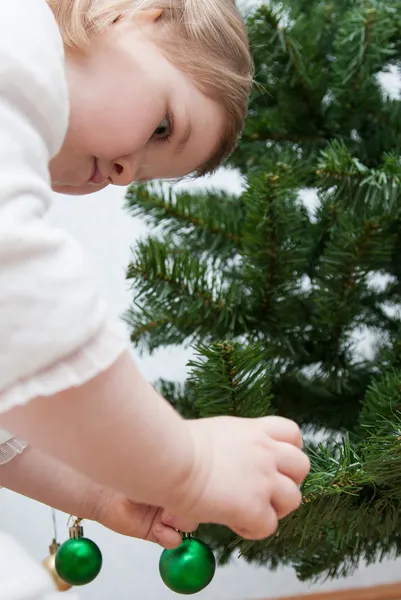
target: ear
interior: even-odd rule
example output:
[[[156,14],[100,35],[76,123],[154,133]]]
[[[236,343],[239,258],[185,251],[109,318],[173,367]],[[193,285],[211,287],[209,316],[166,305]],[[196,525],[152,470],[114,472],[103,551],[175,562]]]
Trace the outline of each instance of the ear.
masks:
[[[140,23],[151,23],[155,22],[162,16],[163,12],[164,12],[162,8],[156,8],[152,9],[142,10],[135,15],[135,20]]]

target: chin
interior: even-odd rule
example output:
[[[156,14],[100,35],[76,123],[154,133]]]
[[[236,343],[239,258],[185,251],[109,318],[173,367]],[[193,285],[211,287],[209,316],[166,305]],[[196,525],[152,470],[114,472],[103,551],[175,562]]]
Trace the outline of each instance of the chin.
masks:
[[[57,193],[73,195],[79,194],[77,190],[82,186],[77,185],[69,184],[58,182],[57,183],[53,182],[52,185],[52,190]]]

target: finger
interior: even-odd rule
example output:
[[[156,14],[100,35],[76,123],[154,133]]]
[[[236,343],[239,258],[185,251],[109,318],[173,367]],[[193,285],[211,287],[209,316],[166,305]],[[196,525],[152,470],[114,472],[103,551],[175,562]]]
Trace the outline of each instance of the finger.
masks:
[[[199,523],[187,517],[177,517],[173,515],[167,511],[163,511],[161,519],[164,524],[176,529],[182,532],[189,533],[194,531],[199,527]]]
[[[289,443],[299,448],[303,447],[302,435],[299,426],[294,421],[280,417],[271,416],[271,417],[263,417],[265,431],[267,432],[272,439]]]
[[[268,505],[262,517],[247,523],[240,523],[229,526],[233,531],[245,539],[254,540],[262,540],[274,534],[278,526],[278,518],[274,509],[271,505]]]
[[[279,520],[281,519],[299,508],[302,500],[301,492],[293,480],[283,475],[278,474],[275,486],[274,487],[271,499],[271,503]]]
[[[275,444],[274,448],[277,468],[280,473],[290,478],[298,485],[300,485],[310,471],[310,461],[307,455],[291,444],[284,442]]]
[[[149,541],[153,541],[157,543],[163,547],[167,549],[172,549],[176,548],[180,546],[182,542],[182,537],[174,528],[167,526],[160,522],[154,524],[151,531],[151,535],[148,537]]]

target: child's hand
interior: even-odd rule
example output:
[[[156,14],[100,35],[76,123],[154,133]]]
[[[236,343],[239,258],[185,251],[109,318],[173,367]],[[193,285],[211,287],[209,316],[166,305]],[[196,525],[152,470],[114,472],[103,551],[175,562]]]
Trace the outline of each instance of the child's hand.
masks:
[[[263,539],[274,533],[280,519],[297,509],[301,502],[301,495],[298,487],[310,470],[309,458],[301,451],[302,440],[299,428],[294,422],[278,417],[269,417],[258,419],[240,419],[229,417],[218,417],[188,422],[195,441],[196,456],[194,469],[184,486],[181,506],[176,508],[181,514],[185,514],[198,521],[224,524],[243,537],[249,539]]]
[[[182,541],[182,537],[177,529],[183,532],[193,532],[199,524],[191,518],[175,517],[163,509],[147,505],[134,503],[121,494],[111,492],[103,492],[95,510],[95,514],[90,517],[110,529],[120,534],[142,539],[160,544],[163,548],[172,549],[178,547]]]

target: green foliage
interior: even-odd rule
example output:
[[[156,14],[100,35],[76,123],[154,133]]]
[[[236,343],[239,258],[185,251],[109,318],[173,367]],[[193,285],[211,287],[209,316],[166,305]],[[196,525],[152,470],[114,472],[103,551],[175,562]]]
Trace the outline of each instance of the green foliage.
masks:
[[[228,333],[234,337],[244,332],[246,325],[238,308],[247,303],[241,288],[233,281],[226,287],[220,280],[220,276],[211,274],[206,261],[184,248],[177,252],[169,253],[167,244],[154,238],[148,238],[145,243],[139,243],[135,251],[133,260],[128,269],[127,278],[133,280],[136,297],[136,309],[127,311],[126,319],[133,330],[131,338],[133,342],[146,338],[146,345],[150,351],[162,344],[175,344],[201,337],[207,337],[212,329],[220,337]]]
[[[131,281],[135,301],[126,315],[134,344],[148,351],[171,344],[196,344],[196,357],[190,362],[187,383],[159,382],[160,390],[188,419],[225,414],[250,417],[277,414],[294,419],[309,433],[325,432],[326,442],[307,445],[313,468],[302,487],[303,503],[299,510],[282,521],[276,535],[266,541],[245,542],[223,527],[202,527],[223,564],[238,551],[247,560],[270,566],[293,565],[301,579],[345,576],[363,559],[372,562],[401,554],[401,332],[399,307],[401,302],[401,100],[389,97],[381,87],[379,74],[399,65],[401,58],[401,7],[399,1],[357,0],[274,0],[246,16],[259,85],[254,90],[242,141],[228,164],[244,174],[244,190],[237,196],[213,190],[206,192],[178,192],[157,185],[132,187],[127,196],[128,210],[145,218],[157,231],[135,249],[127,276]],[[314,206],[305,206],[305,190],[315,198]],[[362,350],[357,339],[366,337]]]
[[[369,438],[359,445],[351,446],[348,440],[325,448],[321,445],[309,451],[312,467],[311,473],[303,487],[303,504],[297,512],[284,519],[276,535],[264,542],[252,542],[236,540],[232,542],[248,560],[269,564],[273,569],[279,564],[294,564],[300,579],[310,579],[319,576],[335,577],[349,575],[363,558],[369,563],[379,560],[382,555],[398,556],[401,552],[400,515],[401,501],[399,495],[401,471],[401,455],[399,439],[391,432],[386,435]]]
[[[139,186],[127,193],[127,203],[133,215],[140,215],[151,225],[158,225],[163,220],[165,234],[170,235],[179,234],[181,247],[187,241],[186,247],[191,250],[196,247],[200,253],[205,248],[218,257],[230,257],[236,252],[236,245],[240,243],[240,224],[243,217],[243,211],[242,202],[235,197],[224,192],[200,192],[196,197],[186,192],[173,194],[172,189],[163,189],[155,184],[148,186]]]
[[[242,348],[239,343],[220,342],[206,346],[198,346],[198,359],[190,361],[188,365],[191,369],[189,380],[193,386],[193,392],[200,417],[210,417],[222,415],[227,415],[239,417],[261,417],[271,413],[270,378],[263,355],[263,350],[254,345],[250,348]]]

